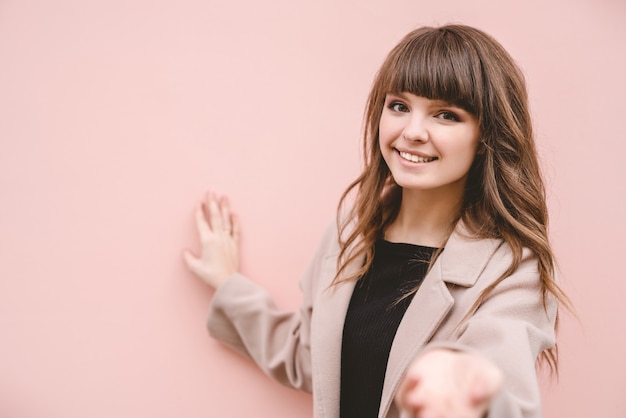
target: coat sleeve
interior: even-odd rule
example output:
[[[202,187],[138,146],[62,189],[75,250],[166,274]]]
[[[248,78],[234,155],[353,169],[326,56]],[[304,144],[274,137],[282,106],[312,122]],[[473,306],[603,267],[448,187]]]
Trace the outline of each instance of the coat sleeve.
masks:
[[[536,369],[538,357],[542,351],[555,346],[555,329],[557,302],[553,296],[549,296],[544,306],[536,258],[530,251],[524,250],[522,262],[517,271],[497,285],[475,312],[458,329],[455,340],[445,342],[434,342],[427,345],[425,349],[438,347],[473,352],[486,357],[500,367],[504,375],[503,390],[493,399],[489,409],[488,418],[536,418],[541,417],[540,393]],[[475,298],[480,290],[492,280],[488,280],[471,290],[467,296]],[[510,260],[507,248],[495,255]],[[495,279],[501,272],[496,275],[491,272],[484,275]],[[498,265],[509,265],[506,261]]]
[[[329,227],[313,259],[301,278],[300,285],[303,295],[303,299],[300,309],[294,312],[286,312],[278,309],[271,296],[266,290],[240,274],[235,274],[215,292],[209,312],[208,327],[210,335],[250,358],[267,374],[286,386],[308,392],[312,392],[311,359],[311,318],[313,306],[313,288],[318,276],[322,259],[336,240],[335,228]]]

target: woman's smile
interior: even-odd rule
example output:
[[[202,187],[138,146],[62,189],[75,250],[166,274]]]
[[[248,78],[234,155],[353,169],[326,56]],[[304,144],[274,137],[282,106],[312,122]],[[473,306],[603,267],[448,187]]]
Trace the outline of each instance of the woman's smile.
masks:
[[[397,150],[399,154],[399,156],[405,160],[415,163],[427,163],[432,161],[437,160],[437,157],[429,157],[411,153],[406,151]]]

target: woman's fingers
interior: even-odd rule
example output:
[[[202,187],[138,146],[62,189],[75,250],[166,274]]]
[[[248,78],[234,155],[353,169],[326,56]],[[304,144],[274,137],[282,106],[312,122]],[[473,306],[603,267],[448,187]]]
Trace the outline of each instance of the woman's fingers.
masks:
[[[482,373],[475,376],[470,395],[470,402],[475,405],[477,405],[490,399],[500,390],[503,382],[503,375],[500,369],[489,363],[485,363],[482,367]]]
[[[190,271],[198,276],[201,276],[202,270],[202,265],[201,260],[196,257],[190,252],[186,250],[185,250],[183,254],[185,262]]]
[[[239,245],[240,239],[240,226],[239,221],[236,215],[231,213],[230,215],[230,219],[232,224],[232,230],[231,232],[236,244]]]
[[[216,233],[225,232],[232,235],[234,226],[233,223],[233,218],[227,198],[224,196],[221,197],[212,192],[208,192],[205,199],[204,206],[206,210],[206,215],[208,219],[208,225],[211,231]]]
[[[195,217],[197,229],[200,237],[201,242],[205,242],[209,237],[210,233],[211,233],[209,225],[207,222],[203,209],[200,204],[196,209],[195,213]]]
[[[411,394],[414,392],[416,387],[418,383],[418,379],[414,376],[407,375],[402,381],[399,387],[397,394],[397,401],[402,408],[407,408],[411,404],[410,399]]]
[[[205,201],[205,207],[210,227],[213,232],[222,231],[223,229],[222,220],[220,210],[215,194],[212,192],[208,192]]]
[[[219,207],[221,214],[221,222],[225,232],[232,233],[232,223],[229,205],[227,197],[222,197],[219,202]]]

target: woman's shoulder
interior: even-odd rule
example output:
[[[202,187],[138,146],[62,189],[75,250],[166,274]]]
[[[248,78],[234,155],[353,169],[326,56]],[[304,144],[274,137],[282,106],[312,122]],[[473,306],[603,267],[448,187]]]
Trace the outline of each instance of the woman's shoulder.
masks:
[[[464,252],[470,252],[475,251],[479,253],[487,252],[502,258],[511,259],[515,257],[516,250],[502,237],[487,237],[472,229],[464,222],[461,220],[456,225],[447,242],[446,247],[450,246],[454,248],[465,250]],[[536,257],[533,250],[521,244],[518,247],[522,260]]]
[[[463,223],[459,222],[446,243],[444,250],[440,256],[442,267],[450,276],[458,275],[467,278],[469,272],[473,272],[475,279],[501,275],[510,269],[512,265],[517,264],[515,272],[523,273],[525,272],[538,277],[538,260],[536,254],[527,247],[521,246],[516,250],[502,238],[492,237],[485,237],[473,232]]]
[[[338,217],[328,221],[324,229],[318,242],[315,258],[320,259],[338,255],[341,248],[341,236],[345,229],[342,229],[341,219]]]

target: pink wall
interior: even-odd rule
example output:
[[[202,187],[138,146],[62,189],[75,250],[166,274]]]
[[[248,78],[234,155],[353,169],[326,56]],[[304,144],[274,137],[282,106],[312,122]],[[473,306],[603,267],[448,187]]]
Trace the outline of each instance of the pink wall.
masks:
[[[626,92],[626,3],[616,0],[445,1],[439,2],[349,0],[339,1],[193,1],[116,0],[84,1],[2,0],[0,7],[0,418],[261,417],[310,417],[310,397],[280,387],[243,360],[207,337],[204,324],[211,293],[184,270],[180,250],[196,243],[192,218],[193,206],[208,187],[228,192],[243,222],[243,270],[268,287],[283,307],[295,308],[300,299],[296,281],[314,248],[324,225],[332,218],[339,193],[358,172],[361,114],[372,76],[389,48],[416,25],[458,21],[481,27],[498,38],[520,62],[527,75],[540,146],[549,182],[553,237],[562,270],[562,281],[577,306],[580,322],[564,316],[561,331],[561,377],[558,385],[544,385],[546,417],[626,417],[626,357],[624,256],[626,231],[624,100]]]

